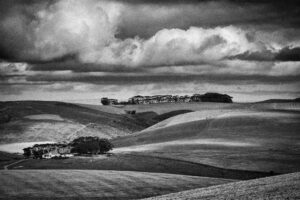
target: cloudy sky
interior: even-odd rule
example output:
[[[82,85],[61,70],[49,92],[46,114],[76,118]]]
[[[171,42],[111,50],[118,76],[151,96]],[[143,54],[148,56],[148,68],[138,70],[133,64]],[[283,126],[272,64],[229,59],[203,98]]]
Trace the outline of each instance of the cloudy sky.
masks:
[[[0,0],[0,100],[57,100],[86,102],[106,96],[122,99],[135,95],[174,94],[187,94],[211,92],[227,93],[234,97],[234,101],[243,102],[264,100],[270,98],[291,98],[300,97],[300,1],[294,0],[132,0]]]

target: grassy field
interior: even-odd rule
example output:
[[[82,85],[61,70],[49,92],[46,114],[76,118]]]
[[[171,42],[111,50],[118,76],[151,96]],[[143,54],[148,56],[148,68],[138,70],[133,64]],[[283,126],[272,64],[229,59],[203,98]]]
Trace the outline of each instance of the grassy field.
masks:
[[[123,114],[118,114],[107,111],[110,108],[107,108],[103,111],[80,106],[73,104],[58,102],[36,101],[22,101],[18,102],[0,102],[0,116],[9,116],[10,120],[8,121],[1,121],[0,126],[0,143],[32,142],[39,141],[60,141],[69,140],[82,135],[89,135],[109,138],[127,135],[144,129],[150,125],[141,120],[137,117],[133,117]]]
[[[188,200],[196,200],[200,199],[207,200],[232,199],[262,199],[266,200],[281,199],[288,199],[292,200],[300,199],[300,173],[293,173],[289,174],[265,178],[246,181],[231,183],[222,185],[199,189],[190,190],[151,198],[147,198],[147,200]]]
[[[113,138],[132,134],[132,133],[140,131],[152,125],[173,116],[184,113],[189,112],[189,110],[180,110],[174,111],[160,115],[152,111],[146,112],[141,112],[134,115],[129,115],[122,109],[116,107],[95,105],[75,104],[59,102],[39,101],[17,101],[13,102],[0,102],[0,144],[24,142],[31,142],[56,141],[61,142],[70,140],[80,136],[96,136],[106,138]]]
[[[231,182],[231,180],[208,178],[204,177],[188,176],[169,174],[146,173],[144,172],[116,171],[82,170],[18,170],[14,171],[0,171],[0,199],[6,200],[13,199],[20,199],[24,200],[28,199],[134,199],[160,195],[172,192],[176,192],[185,190],[211,186]]]
[[[166,173],[188,175],[211,177],[219,178],[234,179],[244,180],[268,176],[272,174],[252,171],[224,169],[192,162],[161,157],[159,156],[150,156],[142,153],[136,154],[131,153],[129,154],[114,154],[108,157],[104,155],[89,157],[75,157],[64,160],[38,160],[34,159],[26,160],[18,164],[10,166],[9,169],[83,169],[106,170],[133,171],[151,172]]]
[[[2,168],[6,165],[8,165],[17,161],[24,158],[22,157],[24,156],[17,154],[4,152],[0,151],[0,169],[4,169]]]
[[[143,198],[225,183],[235,180],[243,180],[263,177],[275,174],[300,171],[300,118],[299,103],[258,103],[244,104],[200,103],[178,104],[136,105],[120,107],[82,106],[57,102],[8,102],[0,104],[0,112],[12,116],[9,122],[1,122],[0,127],[0,143],[16,142],[61,141],[83,135],[92,135],[111,138],[115,148],[110,156],[75,157],[63,160],[26,160],[8,167],[11,171],[0,171],[0,191],[2,199],[65,199],[126,199]],[[259,198],[286,197],[287,191],[296,197],[300,195],[295,190],[295,186],[299,178],[299,174],[294,174],[295,180],[292,176],[254,180],[254,182],[243,182],[221,186],[211,187],[206,190],[198,189],[191,193],[185,192],[161,198],[171,199],[180,197],[196,199],[201,196],[205,199],[225,197],[242,199],[248,197]],[[19,159],[10,154],[3,154],[2,158],[8,157],[1,162],[6,165]],[[123,114],[127,110],[137,110],[137,115]],[[263,189],[259,190],[258,185],[262,185]],[[236,188],[237,193],[231,193]]]
[[[118,152],[143,152],[149,155],[156,156],[160,156],[190,161],[225,168],[245,170],[263,171],[267,172],[272,171],[283,173],[295,172],[300,170],[300,148],[299,144],[300,138],[300,113],[296,110],[289,109],[297,106],[288,104],[284,107],[281,103],[279,110],[260,107],[250,107],[246,109],[199,111],[176,116],[161,122],[139,133],[134,134],[130,136],[112,140],[117,147],[121,147]]]

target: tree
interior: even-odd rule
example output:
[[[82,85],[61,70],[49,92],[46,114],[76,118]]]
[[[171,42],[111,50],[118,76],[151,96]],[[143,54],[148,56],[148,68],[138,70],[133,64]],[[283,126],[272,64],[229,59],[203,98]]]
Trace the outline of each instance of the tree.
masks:
[[[113,149],[113,144],[107,139],[99,139],[99,141],[100,153],[105,153]]]
[[[24,157],[29,158],[31,155],[31,147],[28,147],[23,149],[24,153],[23,152]]]
[[[103,98],[101,98],[101,103],[104,105],[109,105],[110,103],[109,99],[105,97]]]
[[[69,144],[73,147],[72,150],[73,153],[86,154],[94,154],[105,153],[111,150],[112,150],[113,146],[107,139],[101,139],[97,137],[80,137],[75,139]]]
[[[44,157],[42,157],[44,152],[43,151],[42,149],[36,149],[38,150],[33,150],[33,157],[36,159],[41,159]]]

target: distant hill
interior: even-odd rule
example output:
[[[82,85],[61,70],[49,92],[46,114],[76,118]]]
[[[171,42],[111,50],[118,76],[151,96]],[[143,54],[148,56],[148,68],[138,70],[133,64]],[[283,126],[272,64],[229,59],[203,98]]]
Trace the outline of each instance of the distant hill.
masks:
[[[289,103],[296,102],[300,102],[300,98],[297,98],[293,99],[271,99],[258,102],[256,103]]]
[[[266,200],[279,199],[300,199],[300,173],[295,173],[270,177],[239,182],[229,183],[227,184],[185,191],[156,197],[148,198],[147,200],[198,200],[198,199],[205,200],[233,199],[262,199]]]

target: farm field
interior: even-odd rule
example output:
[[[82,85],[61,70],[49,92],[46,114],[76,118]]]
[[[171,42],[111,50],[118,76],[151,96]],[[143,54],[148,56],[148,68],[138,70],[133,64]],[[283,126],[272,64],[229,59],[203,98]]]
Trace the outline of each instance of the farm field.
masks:
[[[141,172],[119,171],[113,171],[109,170],[105,171],[93,170],[16,170],[14,171],[0,171],[0,199],[6,200],[15,199],[62,199],[133,199],[142,198],[197,188],[205,187],[232,182],[232,180],[208,178],[204,177],[188,176],[169,174],[162,174]]]
[[[266,200],[279,199],[295,199],[295,200],[300,198],[300,173],[291,173],[293,174],[288,174],[258,179],[246,181],[232,183],[216,186],[185,191],[151,198],[147,198],[147,200],[188,200],[196,200],[200,199],[207,200],[232,199],[262,199]]]

